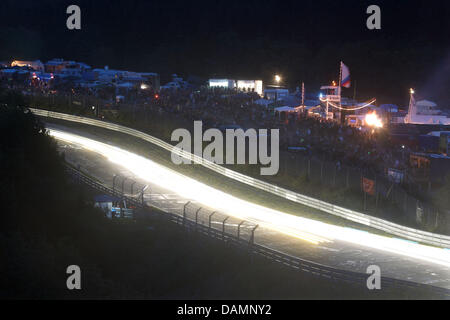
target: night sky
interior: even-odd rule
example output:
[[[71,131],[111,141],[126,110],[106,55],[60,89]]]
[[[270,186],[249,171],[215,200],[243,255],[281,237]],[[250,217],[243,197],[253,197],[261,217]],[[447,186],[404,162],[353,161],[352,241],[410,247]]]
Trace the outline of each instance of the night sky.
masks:
[[[278,1],[254,0],[232,1],[180,1],[176,0],[156,1],[60,1],[56,0],[28,1],[2,0],[0,4],[0,60],[19,59],[40,59],[44,61],[57,57],[85,62],[95,67],[121,68],[136,71],[151,71],[160,73],[163,83],[173,72],[184,76],[246,78],[270,81],[275,73],[282,74],[287,86],[296,87],[304,80],[307,91],[317,91],[320,85],[337,79],[339,61],[343,60],[349,67],[356,84],[356,97],[362,100],[376,96],[382,102],[407,103],[408,87],[416,87],[420,96],[450,105],[450,1],[431,0],[425,1],[356,1],[351,0]],[[380,5],[382,13],[382,29],[373,31],[366,28],[366,8],[372,4]],[[71,31],[66,28],[66,9],[72,3],[81,7],[82,29]],[[343,93],[351,97],[355,94],[353,87]]]

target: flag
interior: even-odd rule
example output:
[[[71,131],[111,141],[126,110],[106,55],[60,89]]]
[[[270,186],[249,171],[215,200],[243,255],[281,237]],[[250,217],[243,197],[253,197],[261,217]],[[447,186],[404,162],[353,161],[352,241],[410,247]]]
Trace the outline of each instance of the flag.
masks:
[[[341,62],[341,86],[346,88],[350,88],[351,84],[350,79],[350,73],[349,69],[345,64]]]

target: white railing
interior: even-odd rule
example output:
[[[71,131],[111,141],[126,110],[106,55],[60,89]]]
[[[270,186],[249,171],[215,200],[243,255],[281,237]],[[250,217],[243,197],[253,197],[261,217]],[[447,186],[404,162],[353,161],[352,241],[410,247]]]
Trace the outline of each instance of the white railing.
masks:
[[[450,237],[443,235],[428,232],[407,227],[338,206],[310,197],[294,192],[223,167],[193,154],[182,150],[170,144],[143,132],[120,125],[94,119],[38,109],[30,108],[33,113],[39,116],[65,120],[104,128],[137,137],[190,160],[224,176],[276,195],[294,202],[338,216],[348,220],[380,230],[399,237],[418,242],[439,247],[450,248]]]

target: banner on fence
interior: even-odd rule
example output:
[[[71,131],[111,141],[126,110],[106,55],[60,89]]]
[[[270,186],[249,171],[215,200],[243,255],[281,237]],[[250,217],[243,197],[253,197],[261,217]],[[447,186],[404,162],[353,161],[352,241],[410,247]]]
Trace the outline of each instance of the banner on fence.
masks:
[[[364,177],[362,179],[362,187],[364,192],[370,195],[375,195],[375,181]]]

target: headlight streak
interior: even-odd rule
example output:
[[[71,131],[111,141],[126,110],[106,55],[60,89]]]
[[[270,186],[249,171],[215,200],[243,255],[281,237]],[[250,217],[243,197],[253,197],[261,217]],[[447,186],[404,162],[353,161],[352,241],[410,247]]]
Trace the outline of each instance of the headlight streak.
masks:
[[[50,135],[58,139],[81,145],[88,150],[101,154],[111,161],[127,169],[138,177],[176,193],[185,198],[191,199],[234,217],[256,223],[264,227],[316,244],[331,242],[338,240],[374,249],[397,254],[445,266],[450,268],[450,250],[432,247],[411,242],[400,239],[382,236],[359,230],[329,224],[314,220],[288,214],[245,201],[208,186],[193,179],[185,176],[145,158],[116,147],[83,137],[55,130],[49,130]]]

